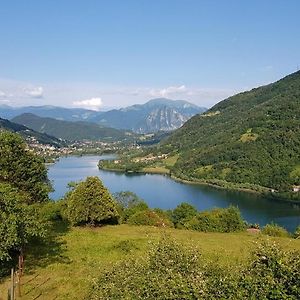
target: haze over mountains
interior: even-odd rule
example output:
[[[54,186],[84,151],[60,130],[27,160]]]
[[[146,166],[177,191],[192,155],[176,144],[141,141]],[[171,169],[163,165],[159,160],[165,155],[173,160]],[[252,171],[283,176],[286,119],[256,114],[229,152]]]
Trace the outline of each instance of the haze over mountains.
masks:
[[[46,117],[66,121],[82,121],[95,123],[106,127],[110,127],[120,129],[131,130],[138,133],[145,133],[161,131],[168,131],[176,129],[183,125],[187,120],[196,114],[206,111],[206,108],[200,107],[183,100],[171,100],[163,98],[151,100],[144,104],[135,105],[124,108],[111,110],[106,112],[89,110],[76,108],[67,108],[52,106],[39,106],[17,107],[11,107],[6,105],[0,106],[0,117],[11,119],[19,115],[26,113],[30,113],[42,117]]]
[[[182,178],[190,178],[205,180],[218,180],[240,184],[244,183],[269,187],[281,191],[291,191],[294,185],[300,186],[300,70],[274,83],[254,89],[250,91],[238,94],[222,101],[203,114],[195,116],[188,121],[162,144],[162,151],[179,154],[179,158],[174,167],[173,173]]]

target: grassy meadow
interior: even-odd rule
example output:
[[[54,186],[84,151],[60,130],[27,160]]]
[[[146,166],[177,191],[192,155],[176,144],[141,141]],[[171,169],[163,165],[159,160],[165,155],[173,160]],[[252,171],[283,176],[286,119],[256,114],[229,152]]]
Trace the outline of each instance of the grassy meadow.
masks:
[[[269,238],[263,235],[244,232],[240,233],[207,233],[175,229],[164,229],[155,227],[122,225],[97,228],[82,227],[70,228],[63,223],[59,223],[56,227],[46,244],[39,244],[34,247],[27,249],[25,272],[22,282],[21,296],[17,299],[86,299],[86,294],[92,280],[105,270],[111,268],[114,263],[131,257],[144,255],[151,244],[157,242],[163,234],[167,234],[174,238],[180,243],[197,248],[201,254],[201,258],[207,262],[211,261],[234,268],[246,261],[256,242]],[[300,240],[285,238],[273,238],[285,249],[300,249]],[[0,294],[5,300],[9,283],[8,278],[0,283]]]

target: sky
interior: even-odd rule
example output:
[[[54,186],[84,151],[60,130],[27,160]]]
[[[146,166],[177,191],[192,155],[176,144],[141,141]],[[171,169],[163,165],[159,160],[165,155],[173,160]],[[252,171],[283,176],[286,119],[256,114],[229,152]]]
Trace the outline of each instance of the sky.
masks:
[[[219,101],[233,94],[275,81],[297,70],[300,65],[300,0],[254,0],[250,1],[234,0],[59,0],[2,0],[0,7],[0,104],[15,106],[40,105],[53,105],[69,107],[81,107],[100,110],[146,102],[151,99],[162,97],[187,100],[200,106],[210,107]]]

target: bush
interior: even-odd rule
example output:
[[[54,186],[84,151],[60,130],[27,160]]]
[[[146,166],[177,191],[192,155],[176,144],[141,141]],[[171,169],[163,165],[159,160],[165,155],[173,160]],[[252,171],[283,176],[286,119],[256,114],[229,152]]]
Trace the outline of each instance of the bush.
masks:
[[[140,211],[137,212],[129,218],[127,223],[133,225],[144,225],[162,227],[173,227],[173,223],[167,218],[166,218],[154,211],[149,209],[144,210]]]
[[[198,254],[194,249],[184,248],[175,241],[164,236],[157,245],[152,247],[144,260],[131,260],[123,262],[113,267],[113,269],[108,271],[103,275],[93,280],[93,284],[91,288],[90,293],[86,298],[91,300],[96,299],[193,299],[197,299],[202,298],[204,287],[204,283],[198,263]]]
[[[63,219],[62,206],[63,206],[62,201],[50,201],[48,202],[40,205],[40,213],[43,218],[44,219],[48,221],[58,221]]]
[[[125,192],[121,192],[114,194],[114,199],[115,199],[117,203],[117,207],[120,217],[121,224],[122,223],[126,223],[129,218],[136,213],[140,211],[146,210],[149,208],[146,202],[145,202],[141,199],[134,193],[129,191],[123,191]]]
[[[66,202],[66,214],[69,221],[74,225],[82,225],[86,224],[90,225],[107,224],[107,223],[114,224],[118,223],[119,216],[117,211],[116,204],[112,198],[109,192],[103,185],[101,181],[98,177],[87,177],[86,181],[81,182],[75,187],[73,191],[67,193]]]
[[[180,204],[172,211],[172,220],[176,228],[182,228],[184,224],[192,219],[197,213],[197,209],[193,206],[187,203],[184,202]]]
[[[287,252],[278,247],[277,243],[265,242],[258,246],[252,257],[252,260],[244,272],[239,280],[243,299],[300,299],[300,257],[299,252]]]
[[[300,299],[300,252],[285,252],[274,243],[267,241],[258,245],[247,265],[241,268],[239,272],[231,272],[221,268],[208,268],[205,273],[207,282],[207,299],[275,299],[279,300],[284,299]]]
[[[158,244],[150,249],[144,259],[130,259],[115,265],[109,270],[94,279],[87,299],[235,299],[239,300],[246,299],[272,299],[276,300],[287,299],[300,299],[300,252],[284,251],[274,243],[268,241],[258,244],[249,261],[238,268],[232,269],[212,263],[203,264],[199,259],[199,254],[195,249],[184,247],[168,237],[163,237]]]
[[[278,237],[288,237],[289,235],[289,234],[286,229],[276,224],[272,223],[271,224],[267,224],[262,230],[262,233],[269,236]]]
[[[231,232],[240,231],[245,229],[245,224],[241,216],[239,209],[235,207],[231,206],[223,209],[222,208],[214,209],[210,211],[206,211],[200,212],[184,225],[186,228],[199,231],[210,232]]]

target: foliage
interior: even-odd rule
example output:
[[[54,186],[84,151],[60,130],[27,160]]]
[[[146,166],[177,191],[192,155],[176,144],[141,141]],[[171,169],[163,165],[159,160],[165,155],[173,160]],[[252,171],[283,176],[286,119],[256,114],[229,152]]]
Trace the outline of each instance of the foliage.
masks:
[[[37,207],[33,205],[29,205],[24,202],[22,193],[19,193],[18,190],[7,183],[0,183],[0,241],[1,239],[0,248],[0,276],[3,270],[3,263],[12,259],[30,242],[32,238],[37,237],[41,238],[45,236],[46,232],[46,224],[40,217],[39,212]]]
[[[220,102],[203,115],[197,115],[188,121],[169,138],[161,144],[157,151],[163,151],[170,154],[179,153],[179,158],[172,170],[172,174],[183,179],[206,181],[215,180],[224,181],[240,185],[249,184],[276,189],[280,193],[287,192],[291,195],[292,185],[299,185],[300,137],[300,73],[299,71],[272,84],[241,93]],[[299,201],[299,192],[298,197],[292,196]]]
[[[175,227],[179,228],[181,227],[193,217],[197,214],[197,209],[193,206],[187,203],[184,202],[180,204],[172,211],[172,220],[175,226]]]
[[[186,228],[199,231],[212,232],[229,232],[240,231],[245,228],[245,224],[241,216],[239,209],[235,207],[231,206],[227,208],[216,208],[210,211],[204,211],[200,212],[189,221],[184,224]]]
[[[132,215],[128,218],[127,223],[131,225],[144,225],[162,227],[173,227],[173,223],[165,216],[153,210],[147,209],[145,210],[137,211],[136,213]]]
[[[159,243],[150,250],[144,260],[132,260],[121,263],[112,270],[95,279],[88,298],[91,299],[200,299],[203,293],[203,281],[201,273],[198,266],[198,254],[194,249],[184,248],[175,241],[169,238],[164,237]]]
[[[47,171],[45,166],[41,159],[32,153],[26,150],[26,146],[21,137],[16,134],[5,132],[0,132],[0,181],[9,183],[23,192],[27,193],[29,197],[25,200],[29,203],[43,202],[48,200],[48,194],[50,190],[50,185],[47,178]]]
[[[239,287],[241,290],[241,299],[300,299],[300,257],[299,252],[286,252],[279,248],[277,244],[270,242],[259,244],[253,258],[249,265],[243,273],[239,281],[240,282]]]
[[[296,238],[300,239],[300,224],[296,229],[294,234],[295,238]]]
[[[47,144],[56,147],[60,147],[65,146],[65,142],[54,137],[49,135],[32,130],[27,127],[10,121],[5,119],[0,118],[0,131],[3,130],[7,130],[7,131],[16,133],[23,137],[26,140],[30,140],[34,139],[38,142],[42,144]]]
[[[263,227],[262,232],[263,234],[275,237],[288,237],[289,235],[289,234],[286,229],[276,224],[272,223],[271,224],[267,224],[267,225]]]
[[[118,223],[118,218],[119,216],[117,211],[116,204],[109,192],[103,185],[101,181],[98,177],[87,177],[85,181],[81,182],[75,187],[73,191],[67,193],[67,199],[66,197],[67,204],[66,213],[69,220],[73,225],[81,225],[86,224],[93,225],[97,224],[114,223]]]
[[[93,123],[86,122],[82,121],[78,122],[73,122],[55,119],[56,118],[45,118],[29,113],[25,113],[14,118],[13,117],[13,122],[24,125],[38,132],[44,133],[48,134],[57,138],[74,141],[75,140],[96,140],[117,141],[124,140],[130,138],[125,131],[113,128],[106,127]]]
[[[239,272],[231,273],[219,267],[213,268],[207,268],[206,275],[208,280],[207,287],[208,299],[275,299],[279,300],[284,299],[299,299],[300,295],[300,271],[300,253],[293,251],[283,251],[277,244],[267,241],[258,244],[249,262],[245,266],[241,266]]]
[[[210,261],[201,260],[198,251],[179,245],[176,241],[163,237],[157,246],[151,248],[145,259],[134,259],[117,264],[94,280],[88,298],[93,299],[241,299],[295,299],[299,299],[300,295],[300,253],[293,251],[283,251],[277,244],[267,241],[259,242],[247,263],[241,265],[235,269],[217,264]]]
[[[50,201],[46,203],[40,205],[39,210],[40,215],[42,216],[44,220],[53,221],[58,221],[63,219],[63,208],[64,204],[63,200],[59,200],[61,201]]]
[[[141,199],[134,193],[129,191],[124,191],[116,193],[113,196],[117,203],[117,206],[120,217],[120,221],[125,224],[130,217],[138,212],[146,210],[149,208],[146,202],[145,202]]]

